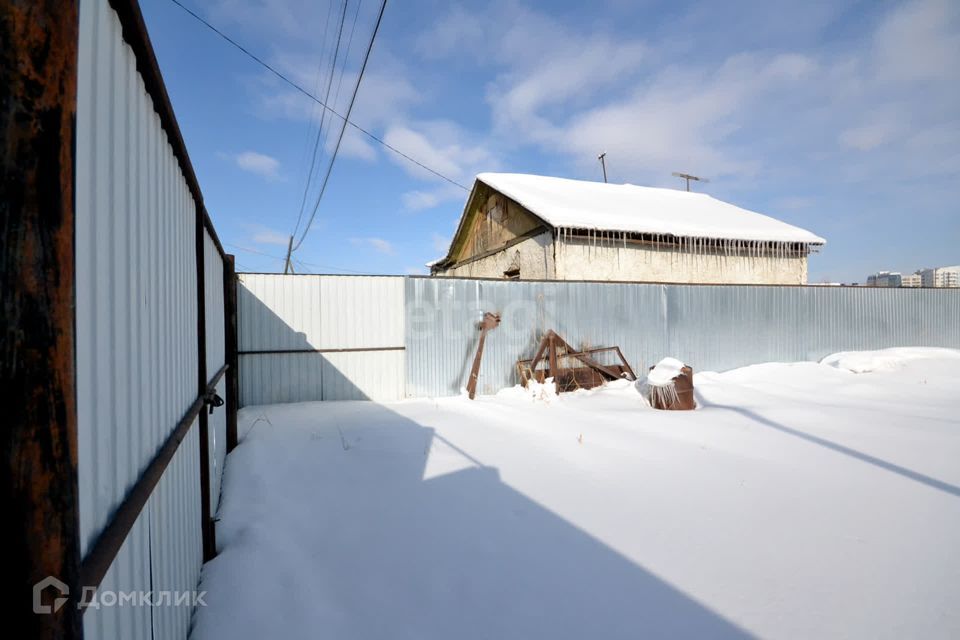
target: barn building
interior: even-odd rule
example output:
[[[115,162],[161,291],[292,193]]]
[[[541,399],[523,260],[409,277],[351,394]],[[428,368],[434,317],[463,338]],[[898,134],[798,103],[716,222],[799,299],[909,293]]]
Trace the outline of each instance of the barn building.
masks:
[[[825,244],[825,240],[806,230],[699,193],[622,184],[611,184],[523,174],[479,173],[446,256],[428,265],[432,275],[518,279],[590,280],[750,284],[807,284],[807,256]]]

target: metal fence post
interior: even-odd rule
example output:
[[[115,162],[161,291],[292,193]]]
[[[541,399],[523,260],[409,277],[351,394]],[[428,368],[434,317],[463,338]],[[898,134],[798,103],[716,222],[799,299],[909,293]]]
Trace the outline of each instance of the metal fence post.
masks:
[[[198,415],[200,480],[201,522],[203,561],[207,562],[215,556],[215,533],[211,513],[210,478],[210,464],[208,412],[205,404]],[[208,383],[206,361],[206,326],[204,238],[205,234],[203,206],[198,204],[196,208],[195,235],[196,249],[198,367],[198,394],[202,397],[206,396]]]
[[[237,425],[239,376],[238,359],[237,308],[237,280],[235,270],[235,261],[233,255],[226,255],[224,261],[224,295],[225,347],[225,362],[228,367],[227,371],[226,426],[226,448],[227,454],[236,447],[238,438]]]
[[[77,0],[18,1],[0,0],[0,161],[3,177],[0,181],[0,322],[0,393],[4,414],[0,434],[0,491],[8,537],[1,593],[6,609],[4,624],[26,638],[78,638],[83,636],[78,608],[80,563],[77,458],[74,303],[75,262],[74,141],[77,78],[78,10]],[[40,614],[37,605],[50,608]]]

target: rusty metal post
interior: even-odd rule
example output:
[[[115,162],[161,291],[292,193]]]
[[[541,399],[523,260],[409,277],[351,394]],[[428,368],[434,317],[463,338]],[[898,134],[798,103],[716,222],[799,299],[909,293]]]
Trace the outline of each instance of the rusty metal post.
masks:
[[[552,330],[548,335],[548,360],[550,372],[553,377],[556,392],[560,393],[559,373],[557,355],[556,335]]]
[[[195,251],[197,307],[198,393],[200,397],[206,396],[208,383],[206,359],[206,314],[204,240],[205,233],[204,220],[204,211],[198,205],[195,218]],[[201,526],[203,561],[207,562],[215,556],[215,531],[211,513],[209,426],[208,413],[205,406],[198,416],[200,481]]]
[[[24,638],[80,638],[82,634],[78,607],[80,562],[77,463],[74,304],[75,227],[74,178],[78,27],[77,0],[0,0],[0,196],[0,315],[3,325],[0,335],[0,391],[4,415],[0,428],[0,491],[7,534],[2,585],[6,627]],[[50,613],[34,613],[34,593],[39,592],[41,606],[50,606]],[[66,604],[59,600],[65,586],[70,592]],[[47,588],[41,591],[34,586],[47,578]]]
[[[226,401],[226,452],[230,452],[236,447],[238,438],[237,425],[239,382],[237,316],[237,280],[235,270],[235,261],[233,255],[226,255],[224,261],[224,290],[225,350],[226,357],[225,362],[228,367],[226,375],[227,396]]]
[[[468,395],[471,400],[475,398],[480,366],[487,332],[499,326],[500,320],[500,315],[495,313],[485,312],[479,327],[481,332],[477,352],[475,356],[467,386]]]

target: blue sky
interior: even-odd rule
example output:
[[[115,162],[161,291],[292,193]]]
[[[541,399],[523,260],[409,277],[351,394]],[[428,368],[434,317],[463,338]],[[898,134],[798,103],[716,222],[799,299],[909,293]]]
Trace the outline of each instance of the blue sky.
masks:
[[[469,186],[478,171],[511,171],[601,180],[597,154],[606,150],[610,181],[680,188],[671,171],[689,171],[712,180],[698,190],[812,230],[829,242],[810,262],[810,281],[864,281],[867,273],[960,263],[960,3],[953,0],[790,2],[612,0],[587,3],[498,1],[461,4],[426,0],[389,2],[351,120],[456,181]],[[207,30],[168,0],[141,0],[143,13],[207,206],[222,239],[243,270],[276,271],[299,214],[320,109]],[[312,228],[295,257],[302,272],[424,273],[423,263],[443,254],[463,207],[466,192],[427,173],[349,128]],[[258,55],[317,94],[325,92],[332,45],[343,4],[319,0],[181,0]],[[348,0],[343,46],[354,32],[343,75],[339,63],[330,89],[337,110],[344,112],[380,5],[374,0]],[[340,123],[336,120],[317,164],[325,167]],[[308,205],[315,201],[318,178],[309,192]]]

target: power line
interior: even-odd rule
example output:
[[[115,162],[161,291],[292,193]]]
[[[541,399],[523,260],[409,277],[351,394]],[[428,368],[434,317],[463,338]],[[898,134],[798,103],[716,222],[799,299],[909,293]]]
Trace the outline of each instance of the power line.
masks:
[[[292,250],[297,250],[302,244],[312,225],[330,177],[346,128],[351,113],[355,103],[362,80],[385,10],[387,0],[381,0],[381,6],[357,79],[346,114],[343,118],[343,123],[320,190],[316,202],[300,239]]]
[[[350,126],[391,151],[437,177],[466,191],[470,191],[469,188],[422,163],[369,131],[349,120],[298,84],[281,73],[248,50],[177,0],[170,0],[191,16],[267,70],[305,96],[318,104],[324,109],[344,121]]]
[[[332,104],[336,105],[338,103],[343,81],[345,75],[347,62],[352,48],[352,43],[358,19],[359,11],[362,4],[362,0],[358,0],[352,22],[350,33],[347,42],[346,52],[343,59]],[[320,144],[321,152],[327,148],[327,144],[332,124],[323,132],[323,139]],[[329,90],[323,102],[329,103]],[[331,69],[331,78],[332,80],[333,69]],[[325,116],[327,111],[323,111]],[[293,234],[296,235],[296,229]]]
[[[327,265],[323,265],[304,261],[296,259],[299,264],[323,270],[329,270],[366,275],[370,272],[359,271],[351,269]],[[227,242],[222,244],[244,252],[269,258],[280,261],[285,261],[284,257],[270,254],[243,246]]]
[[[322,72],[324,68],[327,51],[327,43],[334,4],[333,0],[328,0],[328,8],[321,43],[319,48],[320,56],[317,65],[315,79],[312,86],[315,93],[319,93],[321,85]],[[311,103],[307,130],[308,134],[305,138],[306,144],[301,162],[306,166],[307,156],[311,149],[310,140],[313,136],[313,127],[316,116],[317,103]],[[311,169],[304,177],[307,186],[312,176],[314,155],[311,155]],[[323,122],[328,112],[321,109],[321,115],[319,126],[322,130]],[[301,210],[305,207],[306,195],[306,187],[302,201]]]
[[[320,124],[318,128],[312,151],[310,167],[308,172],[301,203],[296,223],[292,235],[296,235],[298,231],[305,209],[307,197],[312,180],[317,158],[318,149],[322,135],[327,113],[325,109],[322,113]],[[348,0],[344,0],[334,52],[327,80],[327,84],[325,94],[325,102],[329,101],[329,97],[332,85],[334,73],[339,53],[343,32],[348,3]]]
[[[342,62],[336,90],[333,100],[335,106],[338,102],[346,69],[346,65],[352,48],[352,43],[358,19],[360,9],[362,5],[362,0],[358,0],[352,21],[351,30],[347,42],[346,52]]]

